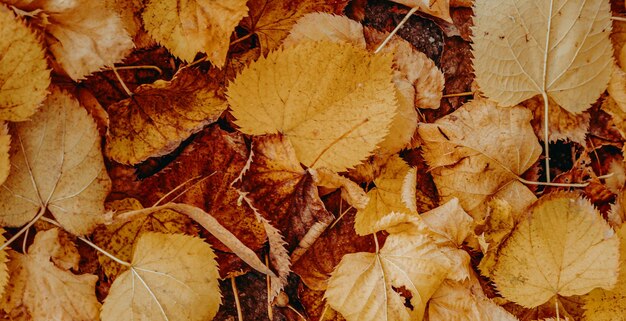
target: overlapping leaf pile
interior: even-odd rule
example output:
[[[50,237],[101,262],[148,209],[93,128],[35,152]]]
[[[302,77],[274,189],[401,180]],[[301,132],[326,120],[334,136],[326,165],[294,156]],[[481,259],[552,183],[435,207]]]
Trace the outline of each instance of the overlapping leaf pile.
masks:
[[[623,154],[626,137],[626,25],[610,16],[626,12],[623,2],[600,0],[456,1],[262,0],[34,1],[0,0],[0,223],[4,227],[0,255],[0,316],[13,320],[190,320],[263,319],[376,321],[381,320],[626,320],[626,171]],[[439,32],[425,41],[407,41],[377,24],[376,7],[402,14],[420,12],[411,20]],[[444,46],[441,58],[417,49],[426,43]]]

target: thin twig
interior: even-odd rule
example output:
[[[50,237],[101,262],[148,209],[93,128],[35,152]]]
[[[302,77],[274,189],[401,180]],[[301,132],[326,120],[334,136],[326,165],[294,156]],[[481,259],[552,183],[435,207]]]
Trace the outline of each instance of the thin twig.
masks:
[[[231,283],[231,287],[232,289],[235,302],[238,320],[239,321],[243,321],[243,317],[239,297],[238,288],[237,290],[236,280],[234,276],[230,276]]]
[[[115,69],[120,70],[125,70],[144,69],[152,69],[156,70],[159,74],[160,75],[163,73],[161,69],[157,66],[151,65],[138,65],[134,66],[122,66],[116,67],[109,69],[103,71],[115,71]]]
[[[384,47],[399,30],[408,20],[418,9],[418,7],[413,7],[405,16],[395,28],[379,46],[374,52],[376,54],[380,52]]]
[[[112,66],[111,68],[121,85],[128,96],[132,98],[133,94],[126,85],[125,83],[122,79],[117,71],[116,67]]]
[[[447,94],[442,96],[442,98],[460,97],[467,96],[473,96],[474,94],[475,93],[471,91],[469,92],[464,92],[452,94]]]

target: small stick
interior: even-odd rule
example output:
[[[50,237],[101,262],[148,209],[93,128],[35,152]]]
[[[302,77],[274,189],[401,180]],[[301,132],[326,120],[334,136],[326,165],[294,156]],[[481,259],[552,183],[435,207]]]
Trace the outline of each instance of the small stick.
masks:
[[[243,319],[240,301],[239,299],[239,295],[236,283],[235,277],[231,276],[230,278],[231,282],[231,287],[233,291],[233,294],[235,302],[238,320],[239,321],[243,321]]]
[[[408,20],[418,9],[418,7],[413,7],[405,16],[395,28],[379,46],[374,52],[376,54],[380,52],[384,47],[399,30]]]

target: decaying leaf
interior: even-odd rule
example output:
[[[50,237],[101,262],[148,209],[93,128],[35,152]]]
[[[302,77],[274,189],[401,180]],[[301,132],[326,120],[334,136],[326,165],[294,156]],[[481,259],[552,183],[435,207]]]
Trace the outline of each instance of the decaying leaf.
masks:
[[[297,46],[276,51],[250,65],[228,86],[227,95],[229,104],[242,132],[254,135],[281,133],[290,141],[296,151],[299,161],[308,167],[318,168],[325,167],[338,172],[354,166],[367,157],[387,134],[390,123],[396,112],[396,105],[391,78],[391,60],[389,56],[370,54],[349,44],[340,44],[329,42],[306,42]]]
[[[416,7],[420,11],[442,19],[448,22],[452,23],[452,20],[450,16],[450,0],[391,0],[395,2],[411,7]]]
[[[48,48],[64,71],[74,80],[78,80],[106,66],[111,66],[115,63],[120,61],[129,53],[133,46],[133,42],[124,28],[120,17],[112,10],[106,6],[104,1],[76,1],[54,0],[37,1],[8,0],[4,2],[26,12],[32,12],[34,17],[33,21],[45,34],[45,38]]]
[[[330,41],[338,43],[350,43],[360,48],[365,48],[366,46],[363,34],[363,26],[359,23],[347,17],[320,12],[315,12],[303,15],[291,29],[288,36],[284,40],[283,45],[286,47],[293,46],[304,41]]]
[[[432,124],[420,124],[418,131],[424,142],[424,158],[432,169],[431,173],[441,198],[445,201],[458,197],[462,206],[478,222],[482,221],[486,213],[486,200],[509,185],[517,182],[517,178],[535,163],[541,153],[541,148],[529,123],[531,116],[529,111],[521,107],[503,108],[490,101],[484,100],[475,100],[466,104],[451,114],[441,118]]]
[[[245,0],[212,1],[208,0],[193,0],[189,1],[167,0],[152,0],[147,2],[143,14],[145,28],[152,37],[167,48],[176,56],[187,62],[192,61],[198,52],[206,53],[210,61],[218,67],[222,67],[226,60],[231,35],[239,22],[249,12]]]
[[[41,42],[33,32],[4,5],[0,5],[0,58],[2,62],[0,66],[0,83],[2,83],[2,90],[0,90],[0,120],[22,121],[27,119],[35,113],[47,95],[47,89],[50,84],[50,73],[47,67],[44,50]]]
[[[579,114],[573,114],[560,107],[551,99],[549,99],[549,124],[548,129],[549,133],[548,138],[551,144],[559,140],[576,142],[584,146],[586,143],[586,138],[589,127],[590,119],[590,115],[587,111]],[[536,96],[521,103],[520,105],[525,107],[532,111],[534,117],[531,122],[536,135],[540,140],[544,140],[543,133],[543,128],[544,124],[543,120],[544,106],[541,96]]]
[[[131,266],[114,281],[102,307],[102,321],[133,320],[178,320],[201,321],[210,320],[215,316],[221,302],[221,298],[218,281],[219,276],[214,253],[210,246],[199,238],[178,234],[166,234],[147,232],[141,236],[135,246]]]
[[[492,278],[501,294],[506,298],[526,307],[534,307],[544,303],[557,295],[568,296],[585,294],[597,287],[609,289],[615,285],[619,263],[619,239],[590,202],[574,193],[554,193],[545,196],[529,209],[529,215],[516,229],[501,250]]]
[[[195,70],[186,68],[179,71],[170,82],[158,80],[155,83],[138,87],[132,97],[109,106],[108,111],[110,118],[110,123],[105,151],[109,157],[118,162],[125,164],[135,164],[145,160],[150,157],[161,156],[171,152],[184,140],[194,133],[199,131],[206,125],[216,120],[227,107],[217,82]]]
[[[380,229],[379,220],[392,212],[403,213],[417,216],[415,192],[416,180],[416,170],[412,168],[402,159],[396,155],[388,160],[379,177],[374,180],[375,187],[368,192],[369,201],[366,208],[357,212],[354,227],[356,231],[359,235],[365,235],[377,232]]]
[[[11,149],[11,168],[10,175],[0,190],[0,222],[6,226],[20,226],[49,210],[60,224],[71,233],[81,235],[91,232],[96,225],[103,222],[104,200],[110,190],[111,184],[104,165],[97,128],[93,120],[74,98],[60,89],[53,87],[50,94],[39,112],[28,122],[16,123],[12,132],[14,143]]]
[[[504,1],[476,0],[474,6],[474,20],[472,53],[476,79],[481,90],[490,98],[505,106],[512,106],[539,94],[547,94],[560,106],[572,113],[579,113],[589,108],[606,88],[611,74],[613,59],[612,47],[609,37],[611,29],[611,15],[609,2],[604,0],[585,1],[561,0],[545,1],[541,0],[523,1],[508,0]]]
[[[100,304],[96,298],[95,287],[98,277],[90,274],[76,275],[64,268],[58,266],[51,262],[51,249],[61,247],[58,237],[59,229],[52,229],[37,233],[27,255],[14,252],[10,253],[10,260],[8,264],[11,275],[8,286],[11,290],[4,295],[0,304],[2,308],[8,315],[20,320],[95,320],[99,318]]]

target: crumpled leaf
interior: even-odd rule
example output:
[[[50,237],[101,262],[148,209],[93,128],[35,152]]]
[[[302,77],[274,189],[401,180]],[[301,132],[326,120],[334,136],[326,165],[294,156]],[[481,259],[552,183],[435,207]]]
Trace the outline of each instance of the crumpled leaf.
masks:
[[[2,62],[0,66],[0,82],[2,86],[0,93],[0,120],[22,121],[27,119],[35,113],[47,95],[47,89],[50,84],[50,73],[48,69],[44,51],[40,39],[25,25],[23,21],[15,16],[12,11],[0,4],[0,58]]]
[[[314,12],[323,12],[341,14],[348,1],[346,0],[340,0],[331,2],[324,0],[301,0],[297,1],[287,0],[248,0],[249,15],[241,20],[241,26],[246,29],[249,33],[254,34],[258,37],[259,45],[264,54],[279,47],[283,39],[288,36],[290,30],[297,21],[306,14]]]
[[[6,0],[4,2],[26,12],[36,13],[34,21],[45,35],[47,47],[54,56],[55,60],[72,79],[79,80],[92,73],[122,60],[130,51],[133,47],[133,42],[124,28],[120,17],[112,10],[106,6],[104,1],[89,1],[85,0],[77,1],[53,0],[38,1],[28,0]]]
[[[227,107],[217,82],[192,69],[185,68],[179,71],[170,82],[158,80],[154,83],[138,87],[131,98],[123,100],[108,107],[110,122],[105,151],[109,157],[118,162],[125,164],[136,164],[150,157],[161,156],[170,153],[184,140],[194,133],[199,131],[208,124],[215,121]]]
[[[0,189],[0,223],[6,226],[21,226],[48,209],[60,224],[71,233],[81,235],[90,233],[96,225],[103,222],[104,200],[110,190],[111,184],[104,165],[100,147],[100,138],[94,121],[72,96],[53,86],[50,94],[39,112],[30,121],[14,124],[12,135],[15,143],[11,149],[11,173]]]
[[[465,210],[478,222],[482,221],[486,213],[486,201],[506,186],[517,182],[517,178],[535,163],[541,154],[541,148],[529,123],[531,116],[529,111],[521,107],[505,108],[499,107],[493,102],[485,100],[475,100],[466,104],[451,114],[441,118],[432,124],[420,123],[418,131],[424,142],[423,155],[430,167],[436,185],[443,202],[456,196]]]
[[[366,46],[363,34],[363,26],[359,23],[345,16],[340,16],[322,12],[313,12],[305,15],[298,19],[289,32],[288,36],[284,40],[283,45],[287,47],[296,45],[304,41],[330,41],[338,43],[350,43],[359,48],[365,49]]]
[[[418,231],[406,231],[398,234],[392,234],[388,237],[379,253],[368,253],[362,252],[345,255],[329,279],[325,297],[329,305],[349,321],[398,320],[396,321],[422,320],[427,301],[439,286],[446,276],[450,267],[448,259],[425,233]],[[404,302],[412,307],[407,307]]]
[[[375,187],[368,192],[369,201],[365,209],[357,211],[354,227],[358,235],[366,235],[379,231],[379,220],[392,212],[403,213],[417,216],[416,200],[415,196],[416,182],[416,169],[411,167],[401,158],[396,154],[388,160],[379,177],[374,180]]]
[[[218,281],[219,276],[214,253],[210,246],[199,238],[178,234],[167,234],[148,232],[141,236],[135,246],[131,266],[114,281],[102,307],[102,321],[133,320],[179,320],[200,321],[211,320],[215,315],[221,303],[221,297]]]
[[[521,222],[501,250],[492,278],[499,292],[506,298],[526,307],[533,307],[543,304],[557,295],[563,296],[582,295],[598,287],[609,289],[615,285],[619,263],[619,240],[613,231],[590,202],[574,193],[553,193],[543,197],[529,209],[529,216]]]
[[[549,99],[549,124],[548,129],[549,133],[548,137],[550,144],[559,140],[576,142],[584,146],[586,143],[586,138],[589,127],[591,117],[589,113],[585,112],[578,114],[573,114],[560,107],[551,99]],[[531,122],[536,135],[540,140],[544,139],[543,123],[544,105],[541,96],[536,96],[521,103],[520,105],[525,107],[532,111],[534,116]]]
[[[199,233],[188,217],[171,210],[166,209],[153,212],[123,223],[102,226],[96,229],[92,236],[93,242],[101,248],[118,258],[124,261],[130,261],[132,257],[132,253],[133,247],[139,237],[147,232],[175,233],[188,234],[194,236]],[[102,269],[109,279],[114,280],[119,274],[128,268],[114,261],[100,252],[98,252],[98,259],[101,265]],[[139,201],[131,198],[111,202],[108,206],[110,209],[116,211],[116,215],[127,211],[143,209],[143,207]]]
[[[356,165],[369,155],[388,132],[390,123],[396,112],[396,104],[391,81],[391,60],[389,56],[370,54],[349,44],[340,44],[329,42],[306,42],[297,46],[276,51],[250,65],[229,86],[227,92],[228,101],[241,132],[254,135],[281,133],[286,136],[296,150],[299,161],[308,167],[318,168],[323,167],[339,172]]]
[[[145,28],[152,37],[176,56],[187,62],[192,61],[198,52],[206,53],[210,61],[218,67],[224,66],[229,46],[231,35],[241,19],[247,15],[248,11],[245,0],[229,0],[225,1],[197,0],[186,1],[172,0],[151,0],[147,2],[142,16]]]
[[[28,254],[22,254],[12,251],[10,254],[11,258],[8,264],[11,275],[9,282],[10,290],[2,297],[1,308],[14,320],[97,320],[101,305],[96,298],[95,287],[98,277],[90,274],[76,275],[64,268],[56,266],[51,260],[50,250],[61,247],[58,236],[59,230],[55,228],[37,233],[33,243],[29,249]]]
[[[410,7],[418,8],[419,11],[423,12],[442,19],[452,24],[452,20],[450,16],[450,0],[390,0],[397,3],[403,4]]]
[[[609,1],[597,0],[583,2],[568,0],[545,1],[541,0],[523,1],[508,0],[504,1],[476,0],[474,6],[474,18],[472,54],[477,84],[486,96],[505,106],[512,106],[539,94],[545,93],[560,106],[572,113],[579,113],[589,108],[605,89],[610,77],[613,61],[612,46],[609,37],[611,26]]]
[[[624,314],[624,306],[626,306],[626,269],[624,268],[626,265],[626,225],[622,225],[616,232],[620,241],[620,270],[617,282],[612,290],[596,289],[592,291],[584,298],[585,302],[585,321],[622,321],[626,320],[626,314]]]

